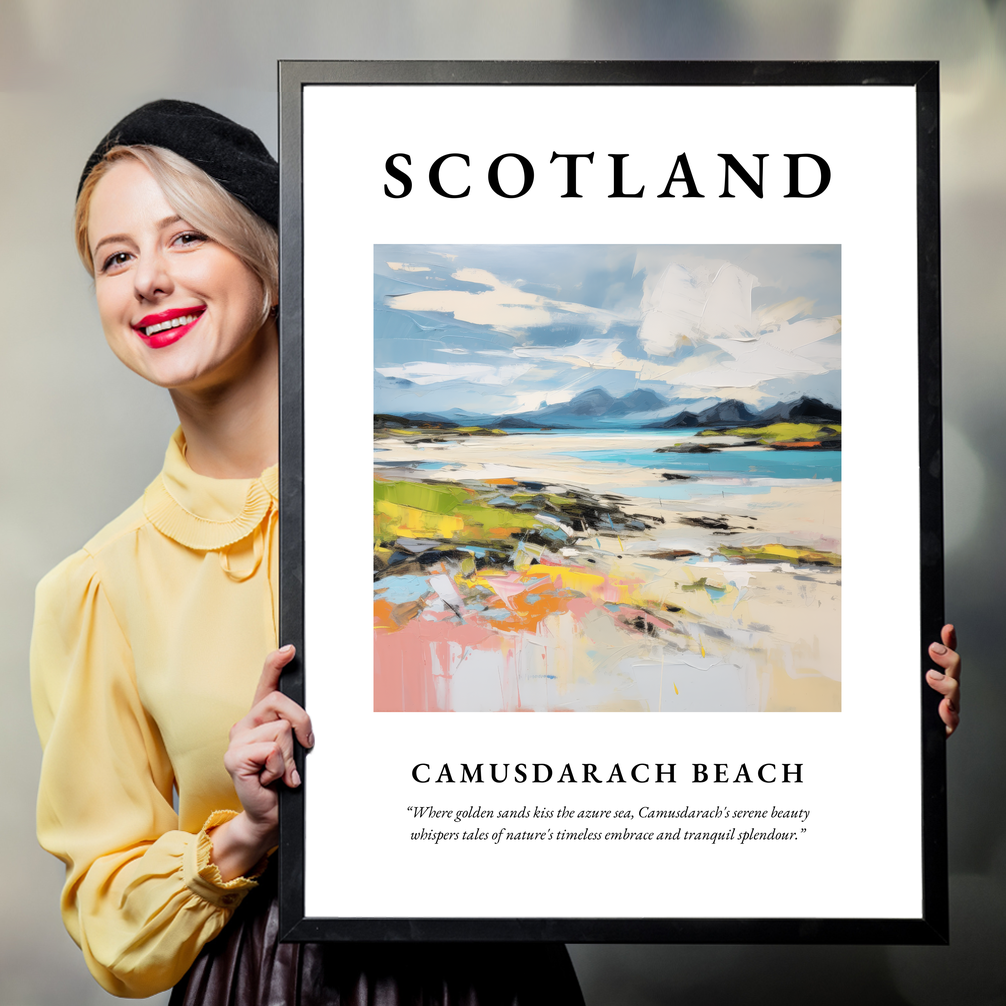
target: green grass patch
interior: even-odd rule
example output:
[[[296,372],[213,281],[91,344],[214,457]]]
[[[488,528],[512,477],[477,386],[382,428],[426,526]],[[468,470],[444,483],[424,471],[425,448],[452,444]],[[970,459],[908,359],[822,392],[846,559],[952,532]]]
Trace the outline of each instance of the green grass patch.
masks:
[[[711,436],[736,436],[756,439],[759,443],[768,444],[779,442],[804,441],[820,441],[833,439],[841,435],[841,425],[833,424],[791,423],[777,423],[762,427],[746,427],[721,430],[704,430],[699,435],[704,437]]]

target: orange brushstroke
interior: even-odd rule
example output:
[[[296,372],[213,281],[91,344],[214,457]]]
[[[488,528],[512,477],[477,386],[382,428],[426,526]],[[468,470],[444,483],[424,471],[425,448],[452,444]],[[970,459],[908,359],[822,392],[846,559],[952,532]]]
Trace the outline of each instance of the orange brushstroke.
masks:
[[[394,604],[384,599],[379,598],[374,600],[374,624],[375,630],[397,631],[422,611],[424,607],[422,600],[416,600],[398,604]]]

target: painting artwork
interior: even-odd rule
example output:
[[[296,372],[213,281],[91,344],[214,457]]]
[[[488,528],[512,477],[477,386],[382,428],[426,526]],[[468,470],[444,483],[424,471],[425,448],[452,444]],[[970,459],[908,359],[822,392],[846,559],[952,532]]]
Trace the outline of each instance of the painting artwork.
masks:
[[[841,710],[841,247],[836,245],[458,245],[374,245],[374,710],[379,711],[454,711],[820,712]]]

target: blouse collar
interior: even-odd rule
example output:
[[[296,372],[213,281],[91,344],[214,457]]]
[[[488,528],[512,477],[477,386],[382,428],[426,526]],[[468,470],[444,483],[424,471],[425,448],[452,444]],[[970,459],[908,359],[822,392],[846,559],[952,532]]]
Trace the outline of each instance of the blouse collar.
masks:
[[[159,531],[186,547],[200,551],[212,551],[225,548],[244,538],[257,528],[270,509],[276,510],[278,499],[278,466],[269,467],[257,479],[217,479],[194,473],[185,459],[185,442],[180,426],[169,442],[162,471],[144,492],[143,505],[145,515]]]

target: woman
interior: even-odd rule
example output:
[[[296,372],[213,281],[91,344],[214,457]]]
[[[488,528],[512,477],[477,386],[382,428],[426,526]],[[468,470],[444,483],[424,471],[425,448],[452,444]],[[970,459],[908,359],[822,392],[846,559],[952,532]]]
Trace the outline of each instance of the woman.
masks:
[[[338,1003],[378,998],[385,1003],[582,1003],[574,972],[562,945],[509,946],[433,945],[279,945],[270,852],[277,843],[277,785],[298,786],[292,738],[309,748],[314,743],[308,714],[277,690],[279,675],[294,654],[291,646],[276,650],[278,386],[277,269],[278,171],[256,135],[202,106],[161,100],[132,112],[106,136],[84,168],[76,210],[77,249],[92,276],[104,332],[113,352],[134,372],[169,391],[180,419],[161,472],[139,500],[45,578],[38,590],[32,649],[33,703],[44,752],[37,818],[40,843],[66,864],[63,918],[98,983],[117,996],[148,996],[175,985],[172,1003]]]

